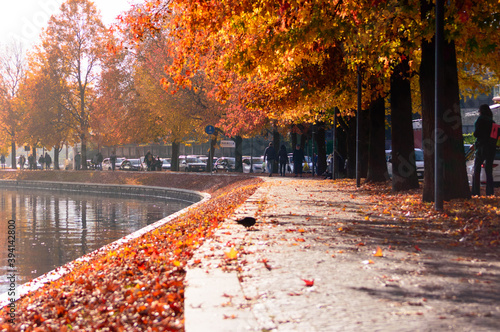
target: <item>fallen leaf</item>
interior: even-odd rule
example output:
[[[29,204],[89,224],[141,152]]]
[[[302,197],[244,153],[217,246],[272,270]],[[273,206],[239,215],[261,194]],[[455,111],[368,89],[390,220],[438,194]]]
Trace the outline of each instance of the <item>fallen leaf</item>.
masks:
[[[376,257],[383,257],[383,253],[381,248],[378,245],[376,252],[375,251],[373,256]]]
[[[301,279],[304,281],[305,285],[305,286],[310,287],[314,286],[314,279],[309,280],[305,279]]]
[[[224,253],[225,257],[225,259],[229,260],[233,260],[237,259],[238,251],[233,248],[231,248],[231,250],[227,252]]]

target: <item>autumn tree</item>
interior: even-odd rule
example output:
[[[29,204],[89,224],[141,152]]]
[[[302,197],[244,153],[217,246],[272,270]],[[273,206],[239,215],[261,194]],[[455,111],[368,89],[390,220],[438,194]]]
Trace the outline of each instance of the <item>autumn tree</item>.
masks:
[[[94,139],[98,145],[108,146],[131,143],[132,138],[138,137],[132,134],[127,130],[135,124],[140,123],[131,110],[134,108],[134,98],[136,94],[133,77],[134,73],[133,66],[133,61],[125,50],[119,50],[115,50],[104,55],[101,66],[101,70],[99,82],[97,85],[97,97],[93,112],[91,112],[90,121]],[[111,48],[115,46],[115,41],[109,38],[108,47]]]
[[[215,78],[221,100],[228,99],[234,73],[238,79],[246,79],[247,107],[262,110],[268,119],[296,123],[308,118],[320,121],[329,117],[330,110],[338,106],[341,112],[349,114],[356,108],[356,70],[361,67],[363,74],[362,108],[367,109],[377,98],[389,96],[391,75],[394,83],[406,81],[420,69],[424,130],[427,139],[433,122],[430,114],[433,97],[428,91],[433,85],[433,66],[430,58],[433,29],[432,1],[423,0],[369,0],[290,2],[262,1],[258,3],[230,1],[223,2],[213,1],[195,2],[183,0],[150,2],[147,10],[128,22],[138,37],[146,30],[166,29],[177,41],[174,60],[168,70],[172,72],[175,82],[180,85],[187,84],[191,75],[201,69]],[[494,1],[477,2],[465,0],[447,5],[448,53],[451,57],[447,63],[450,83],[446,98],[448,115],[455,120],[459,115],[458,100],[459,96],[456,61],[452,53],[455,41],[465,48],[472,45],[482,50],[495,49],[484,37],[472,38],[466,31],[482,32],[481,36],[498,35],[498,3]],[[452,120],[444,125],[450,145],[444,151],[456,151],[445,155],[447,174],[444,189],[452,197],[467,197],[467,191],[463,151],[460,144],[461,122]],[[410,127],[411,111],[407,104],[398,101],[397,92],[404,92],[403,99],[409,99],[410,94],[407,88],[393,91],[396,115],[394,126],[396,138],[404,141],[395,144],[396,154],[411,164],[412,140],[402,134]],[[428,201],[433,185],[433,169],[425,170],[424,199]],[[414,167],[410,167],[412,176],[407,178],[401,188],[415,186]],[[430,150],[426,148],[426,167],[433,167],[429,155]],[[165,16],[174,17],[166,23],[162,21]],[[401,181],[403,177],[399,176],[394,181]],[[497,67],[490,61],[493,69]]]
[[[179,41],[171,37],[164,31],[153,29],[146,31],[138,39],[131,28],[123,25],[121,31],[123,44],[133,53],[134,63],[134,88],[136,95],[132,112],[139,115],[142,121],[134,122],[132,126],[134,132],[141,131],[142,140],[169,140],[172,144],[172,168],[176,170],[179,144],[188,139],[207,139],[204,129],[208,124],[216,124],[219,120],[222,110],[228,108],[216,102],[212,85],[206,74],[200,71],[190,76],[191,80],[182,85],[173,85],[175,73],[167,70],[173,63],[172,50]],[[129,15],[134,16],[138,12],[132,11]]]
[[[99,78],[101,61],[106,50],[105,45],[108,32],[101,21],[99,14],[94,4],[87,0],[68,0],[60,6],[60,13],[51,17],[46,28],[42,34],[42,47],[46,53],[54,55],[58,60],[56,64],[59,77],[65,81],[66,89],[63,96],[63,105],[68,115],[74,119],[74,128],[81,142],[82,162],[82,168],[86,170],[86,147],[91,131],[90,121],[92,113],[95,109],[96,93],[96,86]]]
[[[54,151],[54,169],[59,169],[59,154],[65,144],[71,144],[76,142],[74,132],[74,119],[67,114],[63,97],[67,91],[66,82],[60,77],[57,64],[59,59],[53,54],[46,54],[41,48],[35,47],[28,57],[28,73],[20,88],[19,101],[23,108],[25,114],[22,134],[23,140],[33,146],[40,145]]]
[[[16,143],[23,125],[23,116],[22,111],[18,106],[16,99],[19,91],[19,87],[25,76],[25,67],[23,50],[20,44],[13,43],[5,48],[0,55],[0,130],[10,143],[11,151],[11,164],[13,169],[17,169],[16,162]]]

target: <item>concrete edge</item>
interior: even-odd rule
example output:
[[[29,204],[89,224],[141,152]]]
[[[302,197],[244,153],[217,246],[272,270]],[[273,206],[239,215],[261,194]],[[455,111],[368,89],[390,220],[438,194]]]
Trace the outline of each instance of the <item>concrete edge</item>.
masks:
[[[72,182],[59,182],[43,181],[21,180],[0,180],[0,187],[52,190],[66,191],[88,193],[111,194],[125,196],[138,196],[175,199],[194,203],[204,199],[204,193],[183,189],[169,188],[153,186],[116,185],[114,184],[95,184]]]
[[[78,188],[84,188],[90,190],[85,193],[116,193],[113,191],[102,191],[108,189],[131,189],[123,195],[132,196],[141,196],[158,197],[153,194],[147,195],[145,190],[137,190],[137,194],[133,194],[135,189],[148,188],[152,190],[151,193],[157,193],[162,189],[167,193],[176,193],[185,194],[189,197],[199,197],[198,201],[191,205],[154,223],[149,225],[130,234],[104,246],[77,259],[67,263],[60,267],[46,273],[22,285],[16,287],[15,300],[8,296],[8,291],[0,295],[0,307],[3,307],[36,290],[42,287],[47,283],[57,280],[72,271],[78,263],[89,261],[95,256],[103,252],[113,251],[122,245],[129,242],[166,224],[195,207],[207,201],[211,198],[211,194],[180,189],[157,187],[117,185],[73,183],[67,182],[24,181],[10,180],[0,180],[0,187],[15,188],[33,188],[28,185],[33,184],[36,189],[73,191],[82,191]],[[182,198],[173,198],[183,200]]]

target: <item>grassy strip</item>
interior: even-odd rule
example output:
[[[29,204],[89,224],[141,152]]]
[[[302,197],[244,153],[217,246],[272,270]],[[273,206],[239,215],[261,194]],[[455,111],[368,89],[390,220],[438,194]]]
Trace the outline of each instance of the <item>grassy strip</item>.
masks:
[[[182,331],[184,327],[184,289],[185,267],[194,252],[205,239],[210,237],[222,221],[227,217],[255,191],[260,180],[254,179],[251,184],[242,185],[232,184],[227,190],[203,204],[189,211],[165,226],[134,240],[111,252],[98,253],[87,262],[80,262],[72,272],[17,301],[15,322],[10,324],[9,307],[4,307],[0,312],[0,325],[4,331],[69,331],[73,330],[94,331]]]

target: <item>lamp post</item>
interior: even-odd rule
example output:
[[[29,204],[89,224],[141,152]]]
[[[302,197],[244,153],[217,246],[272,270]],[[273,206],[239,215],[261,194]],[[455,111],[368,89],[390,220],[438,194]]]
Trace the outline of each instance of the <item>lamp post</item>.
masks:
[[[443,57],[442,52],[444,41],[444,0],[436,0],[435,14],[436,18],[435,27],[436,30],[435,35],[435,108],[434,147],[434,179],[435,211],[443,211],[443,206],[442,183],[443,178],[442,171],[442,144],[440,136],[441,131],[440,122],[442,111],[442,103],[441,98],[443,83]]]
[[[360,145],[360,138],[361,116],[361,89],[362,87],[361,82],[361,78],[360,67],[358,63],[357,70],[357,104],[356,127],[356,186],[360,188],[360,179],[361,175],[360,158],[361,154]]]
[[[251,138],[251,146],[250,163],[250,171],[248,172],[252,173],[254,172],[253,169],[253,152],[254,154],[253,147],[253,135]]]

